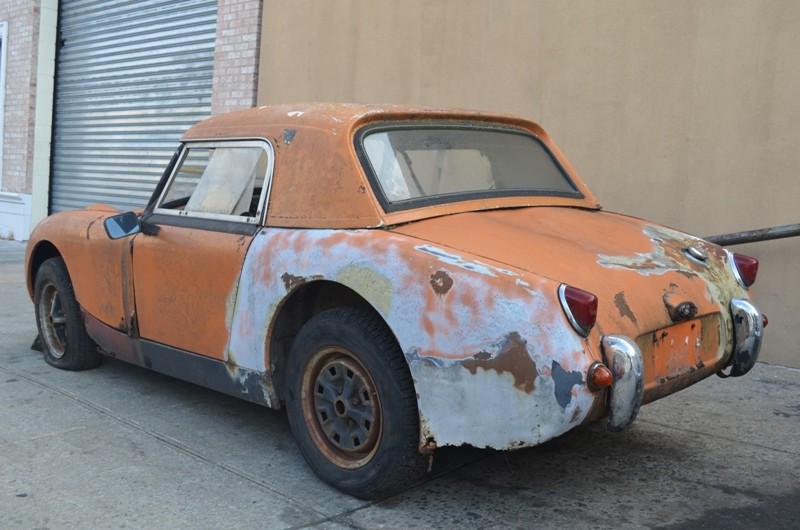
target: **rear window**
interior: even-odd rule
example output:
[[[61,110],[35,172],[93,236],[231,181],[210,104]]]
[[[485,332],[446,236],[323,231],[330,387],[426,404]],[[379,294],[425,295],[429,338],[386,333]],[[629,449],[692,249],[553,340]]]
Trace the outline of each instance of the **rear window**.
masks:
[[[517,130],[466,126],[433,126],[421,127],[383,127],[366,129],[356,138],[362,160],[387,211],[410,208],[423,205],[497,196],[534,195],[583,197],[543,143],[535,137]]]

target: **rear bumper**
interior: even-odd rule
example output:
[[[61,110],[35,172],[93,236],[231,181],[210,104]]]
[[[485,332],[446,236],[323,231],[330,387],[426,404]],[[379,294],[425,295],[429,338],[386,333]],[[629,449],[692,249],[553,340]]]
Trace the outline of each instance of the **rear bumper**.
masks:
[[[636,417],[640,408],[644,391],[644,371],[642,354],[636,343],[627,337],[620,335],[608,335],[603,340],[603,348],[613,376],[613,382],[609,392],[609,409],[607,426],[608,430],[617,432],[623,430],[632,424]]]
[[[743,375],[750,371],[756,363],[761,347],[763,335],[763,317],[759,309],[748,300],[740,299],[733,299],[730,304],[734,330],[734,348],[728,364],[731,368],[728,374],[718,373],[724,377],[732,376],[736,377]]]
[[[620,431],[630,426],[636,418],[643,399],[644,391],[644,365],[642,353],[636,342],[624,335],[608,335],[603,340],[603,349],[613,375],[613,382],[609,390],[609,403],[607,428],[611,431]],[[752,369],[756,362],[761,348],[763,333],[763,316],[756,306],[746,299],[733,299],[730,304],[734,333],[734,341],[733,352],[726,366],[730,366],[730,372],[725,374],[721,371],[717,374],[723,377],[744,375]]]

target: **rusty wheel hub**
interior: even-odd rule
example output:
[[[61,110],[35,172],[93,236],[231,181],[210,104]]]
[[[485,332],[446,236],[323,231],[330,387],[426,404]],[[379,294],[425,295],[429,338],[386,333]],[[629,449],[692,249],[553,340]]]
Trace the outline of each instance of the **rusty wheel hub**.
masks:
[[[46,344],[52,356],[57,359],[61,358],[65,354],[67,341],[66,326],[66,316],[59,293],[54,284],[48,282],[43,288],[42,294],[39,304],[39,315],[43,337],[42,338]]]
[[[345,468],[355,468],[366,464],[374,454],[378,446],[381,429],[381,409],[376,389],[371,377],[352,353],[339,349],[329,349],[318,352],[312,359],[305,374],[303,385],[303,406],[304,416],[316,445],[330,462]]]

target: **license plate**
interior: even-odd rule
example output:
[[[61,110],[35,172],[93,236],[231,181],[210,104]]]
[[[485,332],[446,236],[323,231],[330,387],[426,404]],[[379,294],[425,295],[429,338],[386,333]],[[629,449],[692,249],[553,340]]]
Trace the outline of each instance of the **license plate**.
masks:
[[[704,357],[710,352],[704,351],[703,342],[703,327],[701,319],[697,319],[677,324],[652,333],[652,346],[651,350],[654,381],[661,382],[670,380],[703,367],[705,361]]]

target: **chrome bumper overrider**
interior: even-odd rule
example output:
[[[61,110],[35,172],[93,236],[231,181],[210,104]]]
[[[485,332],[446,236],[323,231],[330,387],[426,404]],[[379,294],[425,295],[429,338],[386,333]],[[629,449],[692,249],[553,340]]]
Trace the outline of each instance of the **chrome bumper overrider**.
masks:
[[[750,301],[742,299],[733,299],[730,304],[734,330],[734,348],[728,364],[732,367],[727,375],[719,373],[722,377],[743,375],[752,369],[756,362],[760,351],[763,335],[763,318],[761,312]]]
[[[608,335],[603,340],[603,348],[613,376],[613,382],[609,390],[609,410],[607,427],[608,431],[620,431],[630,426],[637,416],[642,401],[644,386],[644,375],[642,355],[636,343],[627,337],[619,335]]]

